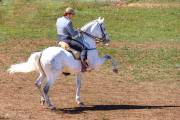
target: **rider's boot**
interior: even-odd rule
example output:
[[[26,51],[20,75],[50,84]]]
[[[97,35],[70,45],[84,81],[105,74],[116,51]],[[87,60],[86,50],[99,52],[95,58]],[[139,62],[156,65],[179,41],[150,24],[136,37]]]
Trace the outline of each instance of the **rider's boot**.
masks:
[[[85,60],[85,56],[86,52],[85,54],[86,51],[82,51],[81,54],[80,58],[81,56],[81,62],[82,66],[81,71],[84,72],[86,71],[87,67],[88,67],[86,61]]]
[[[87,66],[86,62],[85,61],[81,61],[82,69],[81,67],[81,72],[86,72]]]

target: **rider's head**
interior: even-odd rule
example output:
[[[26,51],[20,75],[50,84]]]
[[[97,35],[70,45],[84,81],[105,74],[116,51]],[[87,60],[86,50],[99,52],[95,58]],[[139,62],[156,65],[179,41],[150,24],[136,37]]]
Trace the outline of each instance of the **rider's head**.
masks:
[[[68,18],[72,19],[72,18],[75,14],[75,12],[73,8],[69,7],[67,7],[64,12],[64,16],[68,17]]]

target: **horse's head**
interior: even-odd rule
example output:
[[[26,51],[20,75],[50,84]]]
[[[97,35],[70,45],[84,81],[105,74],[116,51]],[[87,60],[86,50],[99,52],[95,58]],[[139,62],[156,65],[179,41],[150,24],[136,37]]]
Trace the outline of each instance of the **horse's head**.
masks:
[[[104,22],[104,18],[101,19],[100,16],[98,19],[94,20],[82,27],[82,30],[88,33],[93,36],[95,37],[93,38],[97,38],[101,40],[104,44],[108,45],[108,43],[110,40],[108,35],[105,29]]]

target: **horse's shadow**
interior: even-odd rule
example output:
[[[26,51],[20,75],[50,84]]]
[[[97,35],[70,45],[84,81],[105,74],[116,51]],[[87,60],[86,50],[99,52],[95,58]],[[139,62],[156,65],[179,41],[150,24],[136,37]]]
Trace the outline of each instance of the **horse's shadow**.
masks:
[[[171,108],[175,108],[180,107],[180,106],[166,105],[158,106],[142,105],[92,105],[90,106],[81,107],[67,108],[57,108],[55,111],[55,112],[60,113],[75,114],[84,113],[82,112],[91,111],[102,111],[117,110],[128,110],[143,109],[156,109]]]

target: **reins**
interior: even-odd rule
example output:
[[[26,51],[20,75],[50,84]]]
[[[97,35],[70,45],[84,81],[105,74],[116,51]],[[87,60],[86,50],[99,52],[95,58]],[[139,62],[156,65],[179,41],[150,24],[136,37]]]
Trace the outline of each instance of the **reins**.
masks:
[[[99,42],[103,42],[103,38],[101,38],[91,35],[91,34],[84,31],[79,31],[82,33],[92,38],[96,41]]]

